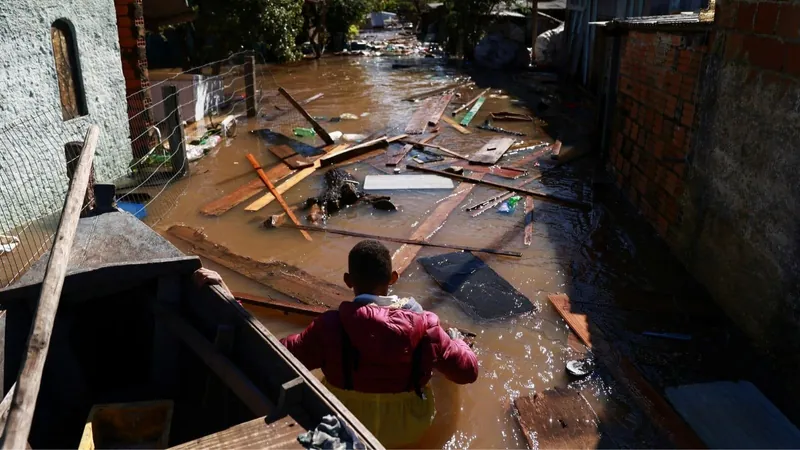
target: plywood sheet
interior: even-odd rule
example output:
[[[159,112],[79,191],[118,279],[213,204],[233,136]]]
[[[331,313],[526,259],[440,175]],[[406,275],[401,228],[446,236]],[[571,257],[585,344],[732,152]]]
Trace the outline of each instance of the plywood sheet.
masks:
[[[433,97],[425,100],[414,112],[405,130],[405,133],[411,135],[422,134],[427,128],[429,121],[433,114],[439,97]]]
[[[297,436],[307,431],[294,421],[289,415],[277,421],[268,424],[264,417],[251,420],[224,430],[171,448],[174,449],[187,450],[202,449],[209,450],[239,448],[261,448],[302,449],[303,447],[297,440]]]
[[[557,387],[531,396],[524,396],[513,401],[518,413],[517,419],[530,448],[535,449],[596,449],[601,439],[597,418],[586,401],[577,390]]]
[[[364,186],[365,191],[377,190],[420,189],[453,189],[454,185],[451,179],[434,175],[367,175],[365,179]]]
[[[511,146],[514,142],[514,138],[494,138],[485,145],[475,154],[470,158],[470,162],[478,164],[495,164]]]

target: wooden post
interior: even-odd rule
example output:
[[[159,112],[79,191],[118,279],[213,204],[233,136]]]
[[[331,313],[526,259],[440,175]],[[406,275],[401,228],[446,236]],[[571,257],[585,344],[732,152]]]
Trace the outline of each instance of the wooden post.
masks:
[[[173,85],[162,87],[162,97],[164,100],[165,118],[171,155],[170,159],[173,169],[173,173],[180,177],[188,174],[189,170],[188,161],[186,157],[185,136],[178,99],[177,87]]]
[[[2,448],[7,449],[25,449],[33,417],[56,314],[69,262],[71,250],[90,174],[100,130],[99,126],[91,125],[87,133],[77,166],[71,182],[42,283],[40,294],[32,329],[27,341],[27,353],[23,356],[22,367],[17,382],[6,427],[2,436]]]
[[[255,117],[257,114],[256,103],[256,93],[255,82],[256,78],[255,73],[255,57],[252,55],[249,56],[245,56],[245,63],[244,67],[246,102],[247,117]]]
[[[71,181],[75,172],[84,142],[70,142],[65,145],[66,168],[68,179]],[[94,168],[92,166],[86,191],[80,216],[84,217],[88,216],[91,211],[95,206],[94,186],[95,180]]]
[[[281,195],[276,189],[252,154],[248,154],[247,157],[253,167],[256,171],[262,181],[266,186],[282,207],[283,209],[295,225],[300,225],[298,220],[290,208]],[[307,241],[312,241],[311,236],[305,231],[301,230],[301,233]]]
[[[334,141],[323,127],[314,119],[310,115],[287,91],[280,87],[278,90],[281,95],[305,118],[320,137],[327,145],[333,145]]]
[[[532,37],[531,54],[531,64],[535,63],[535,48],[536,42],[538,35],[538,0],[531,0],[531,13],[532,17],[531,28]]]

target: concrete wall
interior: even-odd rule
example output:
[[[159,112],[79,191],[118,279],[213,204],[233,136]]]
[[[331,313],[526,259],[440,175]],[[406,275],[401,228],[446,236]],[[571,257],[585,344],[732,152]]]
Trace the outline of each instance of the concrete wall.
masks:
[[[676,249],[691,270],[737,323],[773,356],[780,369],[788,368],[785,380],[797,380],[794,371],[800,360],[800,0],[747,2],[722,0],[717,2],[715,24],[717,35],[704,75],[703,94],[700,103],[702,133],[694,143],[695,156],[687,185],[686,208],[687,223]],[[800,387],[790,382],[795,401],[800,400]]]
[[[15,225],[23,223],[60,208],[67,185],[63,144],[70,141],[82,140],[89,124],[98,124],[101,128],[101,142],[97,152],[95,165],[98,180],[103,181],[124,174],[131,157],[125,95],[125,82],[122,73],[114,4],[112,0],[15,0],[0,2],[0,53],[3,59],[0,68],[0,203],[0,230],[6,231]],[[89,115],[66,121],[62,120],[58,85],[51,41],[51,24],[58,19],[66,19],[73,25],[84,89]]]

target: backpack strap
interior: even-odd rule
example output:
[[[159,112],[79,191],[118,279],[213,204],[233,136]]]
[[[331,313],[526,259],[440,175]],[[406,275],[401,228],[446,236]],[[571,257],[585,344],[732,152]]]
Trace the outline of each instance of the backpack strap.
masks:
[[[342,366],[344,385],[344,389],[349,390],[354,390],[353,383],[353,372],[357,370],[358,362],[358,352],[353,346],[349,337],[349,336],[342,325],[341,331],[342,349]]]
[[[415,328],[417,332],[422,327],[422,336],[413,351],[412,356],[410,378],[407,387],[408,391],[414,391],[421,399],[425,400],[426,398],[420,382],[423,377],[422,359],[423,353],[430,343],[430,339],[425,329],[425,320],[423,315],[421,322],[415,323]]]

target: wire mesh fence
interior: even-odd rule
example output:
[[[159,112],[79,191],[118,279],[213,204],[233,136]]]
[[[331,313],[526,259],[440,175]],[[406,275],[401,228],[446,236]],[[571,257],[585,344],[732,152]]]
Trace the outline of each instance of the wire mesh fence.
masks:
[[[253,65],[249,53],[242,52],[225,59],[183,72],[154,71],[149,86],[127,97],[127,105],[118,105],[121,115],[126,109],[128,120],[113,121],[90,116],[68,121],[63,120],[60,108],[54,107],[0,126],[0,242],[0,286],[8,286],[50,249],[69,183],[69,167],[77,162],[80,146],[89,125],[97,121],[103,122],[95,160],[94,183],[115,184],[117,206],[154,226],[173,208],[190,186],[192,163],[215,149],[223,139],[229,139],[236,135],[238,120],[256,113],[247,126],[251,129],[265,126],[291,137],[305,120],[277,90],[278,86],[268,67],[257,56]],[[303,140],[322,142],[311,135]]]

